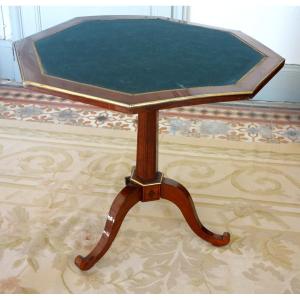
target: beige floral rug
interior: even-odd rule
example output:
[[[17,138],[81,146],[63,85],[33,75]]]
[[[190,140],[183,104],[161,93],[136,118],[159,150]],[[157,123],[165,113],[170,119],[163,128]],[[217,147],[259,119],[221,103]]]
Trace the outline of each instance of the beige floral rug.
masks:
[[[16,121],[0,120],[0,292],[5,293],[300,293],[300,145],[295,143],[287,144],[251,143],[160,135],[160,169],[168,177],[178,180],[186,186],[193,196],[200,219],[209,228],[219,233],[230,231],[232,235],[232,242],[224,248],[216,248],[197,237],[189,228],[177,208],[165,200],[137,204],[128,214],[112,247],[97,265],[88,272],[81,272],[72,263],[77,254],[87,254],[99,238],[111,203],[115,195],[123,186],[123,178],[129,174],[135,158],[135,133],[115,130],[77,127]]]
[[[160,133],[187,137],[220,139],[231,141],[237,141],[277,143],[300,143],[300,103],[277,102],[246,100],[195,105],[174,108],[159,111],[159,129]],[[30,91],[23,88],[8,88],[0,85],[0,119],[16,120],[78,126],[136,131],[137,127],[137,115],[119,113],[115,111],[105,110],[101,108],[67,99]]]

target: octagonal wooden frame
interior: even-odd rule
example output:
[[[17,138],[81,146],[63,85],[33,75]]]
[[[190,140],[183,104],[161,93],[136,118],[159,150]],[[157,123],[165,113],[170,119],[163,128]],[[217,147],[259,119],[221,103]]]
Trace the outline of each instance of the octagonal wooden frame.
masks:
[[[283,67],[285,60],[279,55],[259,42],[240,31],[225,29],[189,22],[162,17],[136,16],[119,16],[98,16],[78,17],[30,36],[14,43],[16,54],[20,68],[24,87],[34,90],[94,105],[101,107],[126,113],[137,113],[141,111],[152,109],[161,109],[189,105],[237,100],[250,99]],[[35,41],[43,38],[88,20],[137,19],[146,19],[160,19],[187,24],[205,27],[225,31],[230,33],[263,55],[262,60],[249,71],[239,80],[235,84],[220,86],[213,86],[186,88],[151,92],[135,94],[131,94],[91,85],[85,84],[48,75],[44,73],[34,44]]]

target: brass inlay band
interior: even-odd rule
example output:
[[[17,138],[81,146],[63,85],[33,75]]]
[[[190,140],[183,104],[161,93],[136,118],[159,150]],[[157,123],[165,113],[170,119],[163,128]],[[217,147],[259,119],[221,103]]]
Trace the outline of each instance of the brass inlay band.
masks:
[[[141,182],[137,180],[132,177],[135,169],[133,166],[132,170],[131,175],[129,179],[131,181],[139,185],[144,187],[149,186],[160,185],[162,182],[164,176],[163,173],[160,172],[160,177],[159,181],[154,183],[150,183],[146,184]]]
[[[179,97],[166,99],[156,100],[145,102],[133,104],[128,104],[116,101],[110,99],[102,98],[82,93],[75,92],[43,84],[30,81],[24,81],[23,83],[24,87],[29,86],[34,86],[55,91],[61,92],[63,93],[91,99],[102,102],[116,105],[124,107],[131,109],[132,108],[141,107],[172,102],[176,102],[184,100],[188,100],[200,98],[217,97],[223,96],[246,95],[252,94],[252,91],[229,92],[223,93],[219,93],[211,94],[213,93]]]
[[[83,97],[94,100],[102,102],[116,105],[128,108],[131,108],[131,105],[124,103],[108,99],[98,97],[86,94],[75,92],[68,90],[51,86],[44,84],[39,83],[30,81],[23,81],[23,83],[24,87],[29,86],[33,86],[42,88],[55,91],[60,92],[67,94],[76,96]]]
[[[184,100],[189,100],[201,98],[217,97],[224,96],[244,95],[252,94],[252,92],[250,91],[241,91],[239,92],[234,92],[216,93],[202,94],[196,95],[179,97],[166,99],[149,101],[147,102],[139,103],[130,105],[130,108],[133,108],[147,106],[153,105],[166,103],[171,102],[178,102]]]

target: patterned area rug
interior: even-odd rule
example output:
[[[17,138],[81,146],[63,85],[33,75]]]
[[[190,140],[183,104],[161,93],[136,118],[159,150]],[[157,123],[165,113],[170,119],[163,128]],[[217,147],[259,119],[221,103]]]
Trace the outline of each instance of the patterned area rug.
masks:
[[[160,132],[178,136],[201,137],[237,141],[276,143],[300,142],[300,106],[295,103],[291,106],[287,103],[282,106],[263,102],[241,101],[215,104],[184,107],[160,111]],[[33,93],[21,88],[9,88],[1,87],[0,92],[0,118],[5,119],[73,125],[89,127],[112,128],[132,131],[136,131],[136,116],[123,114],[60,98],[37,93]]]
[[[99,238],[112,200],[123,185],[123,177],[128,175],[135,158],[135,133],[130,131],[101,129],[9,120],[0,120],[0,183],[1,187],[0,234],[0,292],[5,293],[264,293],[300,293],[300,145],[296,143],[281,144],[263,143],[247,143],[240,141],[160,135],[160,168],[167,176],[183,183],[191,191],[200,218],[207,227],[217,232],[231,231],[232,241],[228,246],[221,248],[214,247],[197,237],[189,228],[177,208],[165,200],[137,204],[128,214],[119,233],[110,250],[94,268],[87,272],[80,272],[72,262],[77,254],[87,254]]]

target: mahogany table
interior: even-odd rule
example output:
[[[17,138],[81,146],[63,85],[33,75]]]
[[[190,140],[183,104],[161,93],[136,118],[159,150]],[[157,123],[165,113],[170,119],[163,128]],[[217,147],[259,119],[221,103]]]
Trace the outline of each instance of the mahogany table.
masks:
[[[162,17],[130,16],[97,16],[76,18],[23,39],[14,44],[21,72],[24,87],[46,93],[79,101],[119,112],[138,114],[136,166],[125,180],[125,186],[115,198],[108,214],[104,230],[98,243],[86,257],[77,256],[74,263],[82,270],[88,270],[104,255],[111,245],[128,211],[139,201],[152,201],[164,198],[177,205],[190,227],[198,236],[215,246],[224,246],[230,242],[230,233],[216,234],[204,227],[198,218],[192,198],[186,188],[179,183],[164,176],[158,169],[158,110],[167,108],[223,101],[250,99],[284,66],[284,59],[265,46],[240,31],[220,29]]]

